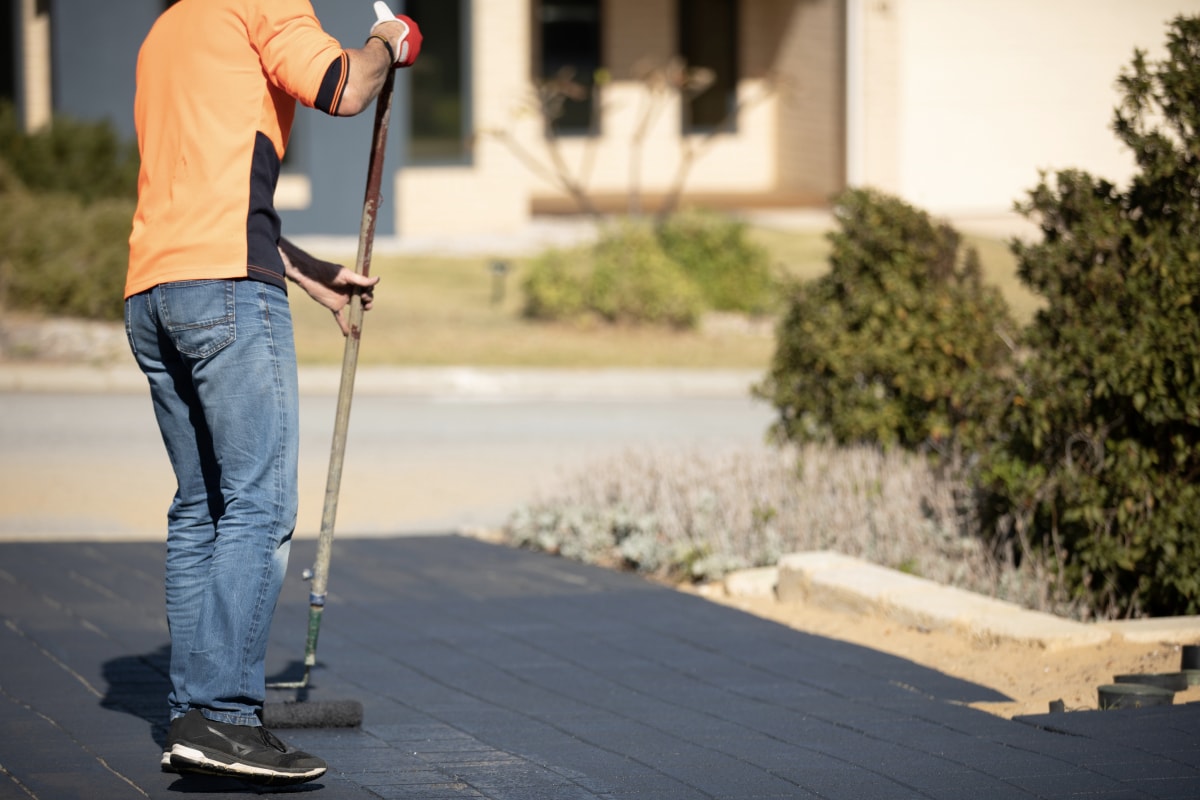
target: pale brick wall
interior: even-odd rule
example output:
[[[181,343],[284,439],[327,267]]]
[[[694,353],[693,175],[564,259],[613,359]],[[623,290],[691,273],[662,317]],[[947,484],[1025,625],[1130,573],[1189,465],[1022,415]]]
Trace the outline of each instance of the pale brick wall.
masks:
[[[48,15],[37,16],[35,0],[20,0],[23,26],[24,83],[23,87],[25,123],[28,130],[33,131],[48,125],[52,115],[52,93],[50,43],[50,28]]]
[[[867,182],[889,189],[933,213],[990,213],[1006,211],[1038,182],[1038,170],[1078,167],[1121,184],[1133,171],[1132,159],[1110,130],[1113,111],[1120,99],[1113,84],[1138,47],[1161,56],[1168,20],[1179,14],[1200,14],[1200,0],[970,0],[862,0],[868,7],[871,85],[867,87]]]
[[[676,0],[609,0],[604,5],[605,27],[602,33],[603,58],[612,71],[614,79],[626,81],[632,79],[634,66],[642,59],[662,62],[677,52],[677,36],[675,30]]]
[[[844,0],[806,0],[802,2],[781,0],[776,4],[776,23],[783,32],[773,68],[784,76],[784,87],[779,98],[779,156],[778,185],[782,190],[823,200],[843,186],[845,161],[844,94],[843,66],[845,57]]]
[[[899,193],[901,189],[899,154],[900,130],[900,105],[902,66],[896,4],[885,0],[851,0],[859,3],[860,13],[863,64],[861,136],[858,168],[863,182],[890,193]]]
[[[401,235],[444,235],[464,231],[479,233],[512,232],[524,226],[529,220],[530,176],[496,137],[478,135],[473,146],[473,164],[463,167],[408,167],[396,177],[399,201],[397,228]],[[472,114],[476,131],[514,128],[526,139],[530,134],[532,119],[517,117],[515,113],[529,90],[530,14],[529,0],[472,0]]]
[[[657,101],[657,109],[640,155],[634,143],[635,132],[644,120],[647,98],[641,84],[634,79],[636,65],[647,63],[660,65],[677,52],[676,7],[674,0],[610,0],[605,7],[604,55],[615,80],[606,90],[602,118],[602,136],[596,143],[569,137],[561,141],[562,151],[574,174],[587,177],[588,188],[597,194],[626,195],[636,183],[645,194],[662,194],[675,184],[683,159],[685,145],[680,128],[681,112],[677,96]],[[715,193],[769,192],[776,188],[777,151],[777,98],[759,101],[764,94],[763,77],[771,63],[763,53],[773,49],[779,26],[777,8],[790,6],[793,0],[748,0],[742,3],[739,98],[749,103],[739,116],[737,132],[714,138],[686,172],[686,188],[692,192]],[[556,197],[559,193],[545,181],[534,181],[535,195]],[[545,149],[535,138],[527,142],[532,152],[542,155]]]

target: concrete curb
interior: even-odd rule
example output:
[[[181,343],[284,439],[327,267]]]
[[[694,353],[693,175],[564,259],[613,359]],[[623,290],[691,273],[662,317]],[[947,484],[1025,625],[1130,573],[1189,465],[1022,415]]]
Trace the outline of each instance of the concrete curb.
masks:
[[[568,369],[453,367],[360,367],[355,374],[355,394],[470,399],[532,399],[599,400],[624,398],[667,399],[678,397],[749,398],[750,386],[762,377],[761,371],[730,369],[608,369],[574,370]],[[120,365],[94,365],[0,364],[0,392],[57,392],[61,393],[146,392],[146,379],[132,362]],[[300,393],[310,395],[337,394],[340,378],[340,366],[302,366],[299,371]]]
[[[1102,644],[1115,638],[1144,643],[1190,644],[1200,642],[1200,617],[1183,617],[1085,624],[1022,608],[1018,605],[968,592],[830,551],[788,554],[779,560],[778,566],[741,571],[725,577],[724,590],[731,596],[764,597],[772,595],[782,602],[806,602],[831,610],[860,614],[875,614],[911,627],[959,632],[984,641],[1011,642],[1051,650]]]
[[[106,392],[127,393],[147,390],[146,380],[134,363],[102,365],[82,365],[72,364],[52,365],[41,363],[16,363],[0,364],[0,391],[9,392],[101,393]]]

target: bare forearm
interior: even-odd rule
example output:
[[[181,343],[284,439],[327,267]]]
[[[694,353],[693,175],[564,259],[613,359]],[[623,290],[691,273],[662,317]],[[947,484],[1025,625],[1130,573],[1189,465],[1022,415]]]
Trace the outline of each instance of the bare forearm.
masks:
[[[373,288],[379,281],[378,277],[366,277],[337,264],[313,257],[286,239],[280,238],[278,245],[284,263],[287,277],[301,287],[314,300],[333,312],[336,321],[344,334],[350,332],[345,310],[351,298],[356,295],[361,298],[364,310],[371,308],[373,301]]]
[[[348,65],[347,83],[337,112],[337,116],[354,116],[367,109],[379,94],[392,64],[388,49],[378,38],[370,38],[361,49],[347,49]]]

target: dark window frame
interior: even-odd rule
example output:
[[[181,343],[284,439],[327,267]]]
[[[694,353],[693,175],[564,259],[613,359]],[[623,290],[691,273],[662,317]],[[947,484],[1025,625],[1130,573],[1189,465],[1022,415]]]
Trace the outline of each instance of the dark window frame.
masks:
[[[704,92],[681,103],[681,130],[684,135],[705,134],[720,130],[736,131],[738,126],[738,86],[741,77],[740,62],[740,0],[677,0],[676,14],[678,37],[678,50],[688,67],[702,67],[713,69],[717,80]],[[711,27],[725,33],[724,40],[706,39],[702,45],[691,37],[703,35],[696,29],[702,20],[710,24],[718,15],[712,6],[724,6],[724,20]],[[713,53],[714,43],[719,44],[719,52]],[[697,46],[709,52],[696,53]],[[721,108],[719,115],[715,110]]]
[[[437,109],[438,94],[445,95],[445,86],[439,86],[427,92],[422,85],[424,76],[431,80],[445,80],[446,72],[438,72],[435,58],[441,45],[451,39],[430,26],[432,36],[426,35],[421,58],[412,69],[408,87],[408,136],[406,162],[419,165],[460,164],[470,163],[472,156],[471,139],[473,124],[473,109],[471,71],[473,60],[471,41],[472,18],[469,0],[427,0],[430,4],[444,11],[452,2],[456,4],[457,26],[451,56],[455,63],[454,86],[447,94],[457,94],[457,119],[450,124],[458,129],[453,135],[446,131],[437,132],[430,126],[428,136],[420,135],[425,117],[418,118],[419,108],[425,103],[427,108]],[[433,22],[435,14],[423,14],[419,6],[421,0],[408,0],[404,9],[420,24],[423,18]]]
[[[7,101],[18,107],[21,94],[19,83],[23,71],[19,64],[23,49],[21,40],[20,9],[19,0],[1,0],[0,5],[0,15],[4,15],[0,30],[4,32],[0,39],[4,46],[4,63],[0,65],[0,100]]]
[[[595,73],[604,67],[604,0],[537,0],[532,6],[535,38],[532,71],[535,81],[555,80],[565,67],[573,70],[572,81],[583,88],[585,96],[579,99],[564,99],[561,117],[548,121],[548,134],[563,137],[598,136],[600,128],[599,108],[595,101]],[[547,38],[556,40],[548,47]],[[581,55],[582,62],[572,61]]]

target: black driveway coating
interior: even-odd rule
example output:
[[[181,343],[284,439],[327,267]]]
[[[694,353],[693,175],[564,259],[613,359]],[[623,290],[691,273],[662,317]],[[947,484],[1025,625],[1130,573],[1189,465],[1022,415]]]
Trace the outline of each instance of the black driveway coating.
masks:
[[[273,792],[317,792],[324,798],[563,800],[691,800],[695,798],[844,798],[848,800],[1062,798],[1200,798],[1200,705],[1047,715],[1008,721],[964,706],[966,702],[1003,699],[994,692],[875,651],[803,633],[626,575],[453,536],[337,541],[311,699],[359,698],[367,708],[362,729],[282,731],[284,738],[329,760],[331,771],[319,781]],[[6,543],[0,554],[0,798],[169,798],[193,791],[215,799],[264,792],[230,779],[181,777],[158,771],[163,733],[167,634],[162,612],[161,543]],[[303,654],[308,588],[295,577],[313,558],[314,542],[297,542],[273,637],[270,671],[285,674]]]

